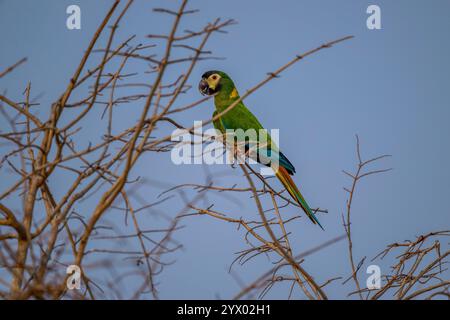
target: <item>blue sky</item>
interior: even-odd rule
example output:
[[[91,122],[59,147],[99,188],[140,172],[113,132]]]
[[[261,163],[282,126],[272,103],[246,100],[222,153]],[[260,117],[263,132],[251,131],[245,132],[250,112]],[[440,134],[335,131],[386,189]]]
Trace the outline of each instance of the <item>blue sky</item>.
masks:
[[[450,41],[447,34],[450,29],[450,2],[445,0],[425,1],[255,1],[198,1],[190,2],[189,8],[201,9],[199,13],[185,21],[181,29],[194,29],[218,17],[236,19],[238,24],[229,28],[229,34],[214,35],[207,47],[226,60],[203,61],[194,72],[190,84],[195,88],[202,73],[211,69],[224,70],[232,77],[241,93],[261,81],[267,72],[275,70],[296,55],[331,40],[347,35],[355,35],[354,39],[318,53],[298,63],[244,102],[266,128],[280,128],[280,147],[297,169],[295,177],[310,205],[329,209],[329,214],[319,217],[326,230],[322,231],[305,219],[292,226],[296,253],[306,250],[343,233],[341,215],[345,207],[346,195],[342,188],[350,182],[341,170],[353,170],[356,164],[355,133],[360,136],[363,156],[368,158],[382,154],[392,154],[391,158],[381,161],[379,168],[394,168],[391,172],[369,178],[360,184],[355,198],[353,221],[356,258],[373,257],[389,243],[411,238],[430,231],[448,229],[450,218],[447,201],[450,190],[450,127],[448,123],[450,116]],[[0,31],[3,41],[0,57],[1,70],[26,55],[28,62],[0,81],[0,90],[7,89],[9,96],[19,100],[27,82],[31,81],[34,93],[42,93],[40,100],[43,115],[66,85],[100,20],[110,5],[109,1],[21,1],[3,0],[0,4]],[[240,288],[228,271],[237,251],[243,250],[242,232],[227,224],[207,217],[191,217],[183,221],[184,228],[174,236],[185,248],[172,257],[177,260],[159,278],[161,298],[231,298]],[[204,183],[205,172],[226,173],[216,180],[225,185],[245,182],[239,172],[228,167],[176,166],[170,162],[169,154],[158,154],[139,164],[132,173],[169,187],[182,183]],[[152,7],[177,7],[177,1],[137,1],[124,18],[117,35],[118,40],[136,33],[138,41],[146,41],[145,34],[167,31],[170,19],[150,12]],[[321,283],[331,276],[348,276],[350,272],[346,244],[341,242],[307,259],[305,266]],[[218,210],[238,210],[242,216],[255,214],[254,202],[244,196],[237,201],[212,196]],[[248,283],[272,266],[267,259],[261,258],[232,269]],[[214,110],[210,103],[189,111],[177,120],[190,127],[194,120],[208,119]],[[67,30],[65,8],[71,4],[79,4],[82,14],[82,30]],[[366,26],[366,7],[375,3],[381,7],[382,30],[369,30]],[[118,107],[118,127],[132,124],[134,111],[139,109],[139,103]],[[352,289],[352,284],[344,286],[337,283],[326,290],[331,298],[344,298]],[[153,185],[140,194],[152,203],[164,188]],[[169,216],[179,208],[179,203],[169,202],[158,208]],[[267,297],[287,298],[287,288],[279,285]],[[192,90],[180,100],[187,103],[200,97],[196,90]],[[87,138],[95,129],[95,118],[82,129]],[[147,226],[163,224],[165,220],[149,218]],[[64,177],[52,183],[55,188],[64,187]],[[7,176],[0,184],[2,191],[9,181]],[[178,70],[170,68],[169,75],[176,75]],[[142,69],[141,74],[139,80],[147,81]],[[380,265],[387,271],[388,263]],[[6,126],[3,117],[0,124]]]

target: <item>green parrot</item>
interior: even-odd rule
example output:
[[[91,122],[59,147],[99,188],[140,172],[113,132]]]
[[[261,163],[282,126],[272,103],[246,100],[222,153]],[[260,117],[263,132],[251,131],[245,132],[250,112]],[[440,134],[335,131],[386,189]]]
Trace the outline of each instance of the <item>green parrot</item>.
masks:
[[[265,131],[267,136],[265,139],[266,154],[270,156],[274,159],[278,160],[278,165],[274,166],[272,160],[271,164],[261,160],[259,156],[253,159],[267,166],[271,166],[278,178],[291,196],[300,206],[312,222],[319,225],[323,229],[320,223],[295,184],[291,177],[295,173],[295,169],[291,162],[286,158],[271,139],[269,134]],[[204,95],[214,96],[215,109],[213,117],[227,109],[231,104],[240,98],[237,90],[231,78],[225,72],[213,70],[203,74],[199,86],[199,91]],[[215,128],[225,135],[227,130],[236,130],[241,129],[244,131],[253,129],[259,132],[264,129],[258,120],[241,101],[224,115],[213,122]]]

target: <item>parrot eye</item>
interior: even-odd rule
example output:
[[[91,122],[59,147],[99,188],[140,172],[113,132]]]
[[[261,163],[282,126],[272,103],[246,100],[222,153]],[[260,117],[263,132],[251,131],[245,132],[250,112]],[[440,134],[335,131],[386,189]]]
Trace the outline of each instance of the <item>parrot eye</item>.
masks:
[[[212,78],[213,80],[217,80],[217,75],[213,75]]]

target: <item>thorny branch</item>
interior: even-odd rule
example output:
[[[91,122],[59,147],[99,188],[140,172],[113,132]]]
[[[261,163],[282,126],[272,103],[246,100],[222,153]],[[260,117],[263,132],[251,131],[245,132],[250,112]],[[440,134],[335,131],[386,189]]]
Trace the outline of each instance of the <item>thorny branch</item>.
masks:
[[[182,247],[174,235],[186,217],[204,215],[236,226],[243,231],[243,242],[247,247],[238,253],[233,263],[244,264],[261,255],[266,255],[275,266],[240,291],[234,298],[250,297],[257,290],[261,299],[278,283],[288,282],[290,286],[289,298],[294,297],[294,288],[300,288],[301,298],[326,299],[325,287],[341,277],[333,277],[320,282],[304,267],[305,257],[347,238],[353,279],[360,297],[366,292],[374,300],[392,291],[397,299],[410,299],[427,295],[430,299],[437,296],[448,296],[449,281],[438,278],[447,263],[448,251],[442,253],[439,240],[426,246],[425,241],[449,236],[449,230],[418,237],[416,241],[392,244],[380,255],[384,257],[394,250],[405,249],[390,275],[385,275],[384,287],[375,293],[360,286],[353,256],[350,222],[352,204],[357,184],[364,177],[388,170],[364,171],[366,166],[386,156],[363,161],[357,137],[358,166],[355,174],[347,173],[352,179],[344,220],[345,236],[334,238],[312,249],[297,254],[290,226],[301,219],[298,208],[284,190],[280,190],[246,163],[240,166],[245,185],[220,186],[208,176],[204,184],[197,182],[167,187],[154,203],[139,194],[142,188],[160,188],[160,182],[132,175],[137,164],[157,153],[171,151],[171,135],[163,124],[184,129],[185,125],[175,117],[208,102],[209,96],[183,105],[179,98],[191,90],[191,76],[199,62],[218,58],[206,47],[212,35],[225,32],[236,21],[216,19],[199,30],[180,31],[180,24],[198,10],[188,8],[188,0],[182,0],[177,10],[156,7],[153,13],[165,15],[172,22],[166,34],[149,34],[141,44],[135,35],[119,40],[116,31],[127,19],[127,12],[134,2],[116,0],[105,14],[68,83],[57,99],[47,106],[39,104],[31,82],[25,86],[23,97],[15,99],[0,93],[0,111],[9,128],[2,128],[0,170],[8,183],[0,188],[0,296],[5,299],[122,298],[127,294],[134,299],[148,297],[158,299],[158,275],[173,262],[173,253]],[[244,219],[242,212],[221,212],[212,205],[203,208],[199,203],[207,200],[208,193],[224,196],[238,193],[250,196],[257,208],[252,218]],[[300,60],[353,37],[348,36],[324,44],[295,57],[248,90],[222,113],[202,123],[207,126]],[[68,291],[66,267],[74,264],[81,268],[83,291]],[[177,192],[183,206],[171,214],[160,208],[174,199]],[[133,124],[125,127],[120,121],[120,109],[124,104],[129,108]],[[23,58],[0,71],[0,78],[6,78],[28,59]],[[131,277],[143,284],[130,293],[122,290]],[[131,63],[140,65],[146,81],[138,80],[138,73],[129,72]],[[166,71],[174,66],[179,70],[175,77]],[[197,191],[192,198],[186,195],[185,188]],[[317,207],[317,214],[329,212]],[[85,134],[94,121],[95,127]],[[417,288],[419,283],[429,286]],[[186,129],[192,133],[196,127]],[[148,170],[156,170],[157,164]]]
[[[163,141],[148,145],[159,135],[161,122],[177,123],[168,116],[196,107],[208,99],[202,99],[184,106],[178,103],[180,96],[188,91],[190,75],[199,61],[217,58],[204,48],[212,34],[225,31],[234,21],[217,19],[194,34],[185,31],[186,39],[179,30],[180,21],[197,10],[186,9],[188,0],[181,1],[178,10],[156,9],[154,14],[169,14],[168,18],[173,20],[164,43],[134,44],[136,37],[131,36],[117,44],[117,30],[126,18],[126,13],[134,2],[115,0],[100,23],[67,86],[45,115],[42,106],[31,99],[32,84],[27,85],[24,102],[17,102],[4,94],[0,95],[1,111],[11,130],[2,130],[0,137],[3,141],[0,168],[11,183],[0,190],[0,264],[5,273],[0,284],[1,297],[18,299],[35,298],[61,298],[67,296],[93,299],[105,293],[95,279],[97,269],[108,270],[118,285],[128,277],[137,275],[125,262],[129,270],[117,278],[113,257],[125,254],[139,266],[144,262],[146,271],[139,269],[138,276],[142,276],[144,285],[133,294],[136,299],[149,294],[154,298],[159,298],[154,278],[169,264],[164,257],[181,248],[171,235],[180,228],[175,217],[169,218],[169,227],[159,226],[144,230],[143,215],[155,216],[156,207],[168,201],[170,197],[154,204],[141,203],[139,188],[152,187],[130,177],[131,172],[142,155],[164,150]],[[115,111],[121,104],[141,104],[140,113],[134,126],[122,129]],[[67,291],[65,267],[72,264],[81,266],[84,291]],[[142,63],[148,79],[144,84],[133,81],[137,73],[125,73],[131,61]],[[98,124],[97,137],[83,135],[83,128],[94,119]],[[112,215],[115,211],[125,215],[124,228],[116,228]],[[1,77],[6,77],[28,59],[24,58],[1,72]],[[165,70],[175,64],[181,72],[174,82]],[[148,87],[148,92],[137,98],[128,94],[130,88],[136,89]],[[200,200],[203,196],[186,201],[186,206],[180,214]],[[131,217],[134,233],[123,235],[128,225],[128,217]],[[119,297],[121,287],[110,285],[110,292]],[[60,176],[65,175],[64,188],[56,187]],[[88,200],[97,202],[94,207],[83,204]],[[103,106],[104,113],[98,121],[98,110]],[[100,257],[102,253],[111,254],[109,259]],[[142,61],[142,56],[153,57]],[[17,208],[20,197],[22,208]],[[87,70],[88,63],[94,66]]]
[[[346,216],[342,216],[343,223],[348,242],[348,253],[352,272],[351,277],[355,283],[358,293],[361,289],[357,274],[362,265],[364,258],[356,267],[354,260],[352,236],[351,235],[351,219],[352,206],[357,185],[362,178],[372,175],[390,171],[391,169],[383,169],[379,170],[365,171],[366,167],[370,164],[387,157],[391,155],[383,155],[363,161],[362,158],[360,148],[360,143],[358,135],[356,135],[356,153],[358,162],[356,172],[353,174],[343,170],[343,173],[350,177],[352,180],[351,187],[349,188],[344,187],[344,190],[348,193],[348,197],[346,205]],[[363,297],[361,293],[359,293],[361,300]]]

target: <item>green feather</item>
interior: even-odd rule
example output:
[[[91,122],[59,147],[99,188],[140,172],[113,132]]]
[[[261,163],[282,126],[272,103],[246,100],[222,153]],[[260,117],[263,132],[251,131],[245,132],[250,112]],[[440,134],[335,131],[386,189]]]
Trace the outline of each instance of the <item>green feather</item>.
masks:
[[[223,134],[225,134],[227,129],[241,129],[245,131],[253,128],[258,133],[263,127],[256,117],[245,106],[242,101],[241,101],[225,114],[213,122],[214,127]],[[220,83],[220,90],[215,94],[214,99],[216,110],[213,115],[213,117],[222,112],[232,105],[235,101],[239,99],[239,95],[235,86],[232,80],[226,73],[219,71],[209,72],[212,73],[216,73],[221,76]],[[285,188],[294,189],[288,191],[295,193],[294,199],[298,202],[305,212],[313,221],[318,223],[322,227],[307,203],[299,191],[297,193],[296,187],[289,186],[289,183]],[[278,153],[278,148],[271,139],[266,130],[266,138],[268,149]],[[286,166],[292,174],[295,170],[288,160],[282,155],[285,159],[282,160],[286,162],[291,166]],[[258,134],[258,139],[261,137]]]

